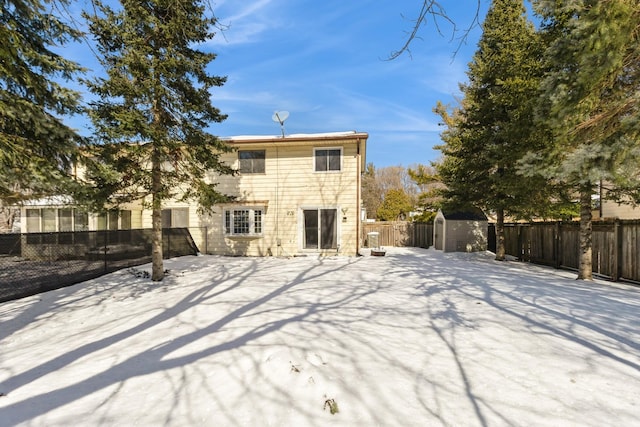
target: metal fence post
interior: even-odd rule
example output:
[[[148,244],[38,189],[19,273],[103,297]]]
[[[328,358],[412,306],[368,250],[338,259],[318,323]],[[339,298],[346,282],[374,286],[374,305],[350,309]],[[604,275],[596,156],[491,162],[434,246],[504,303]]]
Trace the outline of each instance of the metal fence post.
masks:
[[[109,231],[105,230],[104,235],[104,272],[106,273],[108,269],[107,261],[108,241],[108,232]]]

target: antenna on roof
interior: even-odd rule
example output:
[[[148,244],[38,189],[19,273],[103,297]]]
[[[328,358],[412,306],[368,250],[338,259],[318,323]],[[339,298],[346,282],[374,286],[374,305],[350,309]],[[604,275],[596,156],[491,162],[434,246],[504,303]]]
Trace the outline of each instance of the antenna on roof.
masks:
[[[289,117],[289,112],[287,111],[277,111],[273,114],[272,119],[273,121],[279,123],[281,127],[282,136],[283,138],[285,137],[284,124],[285,120]]]

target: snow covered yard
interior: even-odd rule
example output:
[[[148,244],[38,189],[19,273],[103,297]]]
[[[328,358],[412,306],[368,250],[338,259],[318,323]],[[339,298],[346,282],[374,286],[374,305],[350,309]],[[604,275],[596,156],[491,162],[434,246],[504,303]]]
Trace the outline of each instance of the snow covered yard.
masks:
[[[385,257],[333,258],[229,258],[209,256],[187,257],[165,261],[170,275],[159,285],[125,270],[75,286],[0,305],[0,425],[59,426],[80,425],[205,426],[439,426],[640,426],[640,287],[602,282],[586,283],[574,281],[574,274],[514,262],[496,263],[490,254],[444,254],[433,250],[389,248]]]

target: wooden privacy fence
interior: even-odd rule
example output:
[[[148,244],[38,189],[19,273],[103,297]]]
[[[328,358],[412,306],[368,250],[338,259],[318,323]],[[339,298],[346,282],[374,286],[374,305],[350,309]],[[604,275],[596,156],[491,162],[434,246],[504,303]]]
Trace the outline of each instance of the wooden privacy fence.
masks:
[[[551,266],[558,268],[578,269],[580,251],[579,247],[580,231],[578,222],[542,222],[544,223],[505,224],[505,245],[506,253],[524,261]],[[593,272],[616,281],[625,280],[640,282],[640,220],[618,220],[616,221],[594,221],[592,236],[593,252],[592,256]],[[489,236],[493,238],[489,245],[489,250],[495,251],[495,225],[490,224]]]
[[[364,247],[370,247],[369,237],[369,233],[375,232],[378,233],[378,246],[386,247],[418,247],[427,248],[433,245],[433,223],[424,223],[400,221],[386,222],[363,223],[361,240]]]

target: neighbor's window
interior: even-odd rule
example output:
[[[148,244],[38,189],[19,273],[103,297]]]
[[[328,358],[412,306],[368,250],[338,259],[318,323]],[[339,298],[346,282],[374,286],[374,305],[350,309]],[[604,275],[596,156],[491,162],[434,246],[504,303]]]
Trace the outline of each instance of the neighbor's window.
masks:
[[[189,208],[173,208],[169,209],[162,209],[162,228],[184,228],[189,227]]]
[[[262,235],[263,231],[263,214],[264,212],[262,208],[240,208],[236,209],[228,209],[224,211],[224,227],[225,235],[236,236],[253,236]]]
[[[101,213],[97,215],[97,230],[121,230],[130,228],[131,211],[125,210],[111,210],[106,213]],[[81,222],[80,227],[86,226]]]
[[[57,210],[54,208],[42,208],[42,232],[56,232],[56,222]]]
[[[89,229],[88,224],[88,213],[84,211],[74,210],[74,230],[77,231],[85,231]]]
[[[68,232],[73,230],[73,210],[70,208],[65,208],[61,209],[58,209],[58,231],[63,232]]]
[[[315,167],[315,172],[341,171],[341,156],[342,152],[341,148],[330,148],[326,149],[325,148],[321,149],[314,149]]]
[[[40,209],[27,209],[26,212],[27,221],[27,225],[26,230],[29,232],[41,232],[41,214]]]
[[[265,150],[242,150],[238,152],[239,164],[239,169],[240,173],[245,174],[250,174],[265,173]]]
[[[27,223],[26,226],[26,232],[66,232],[88,230],[88,213],[71,208],[30,208],[26,210]]]

